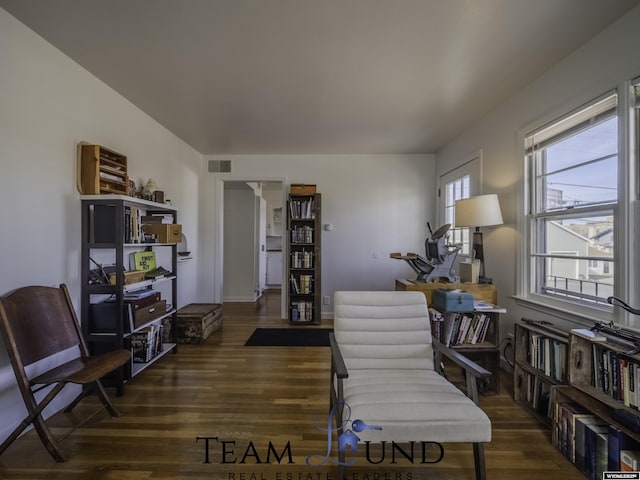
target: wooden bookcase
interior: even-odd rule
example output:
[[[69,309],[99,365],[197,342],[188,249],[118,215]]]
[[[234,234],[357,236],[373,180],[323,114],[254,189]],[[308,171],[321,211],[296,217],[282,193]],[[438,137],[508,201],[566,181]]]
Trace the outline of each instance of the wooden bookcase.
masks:
[[[551,409],[552,417],[551,442],[588,478],[602,478],[602,471],[620,471],[623,457],[622,450],[634,451],[640,459],[640,416],[638,410],[640,403],[640,356],[635,351],[637,347],[634,343],[615,335],[601,334],[598,341],[573,332],[568,332],[568,385],[555,385],[551,387]],[[590,452],[596,460],[589,463]],[[620,414],[628,416],[629,420],[624,420]],[[637,471],[640,465],[635,465],[632,470]]]
[[[547,426],[551,426],[552,412],[550,403],[551,387],[555,385],[566,384],[568,372],[568,336],[566,332],[552,326],[524,320],[515,324],[514,341],[515,362],[514,367],[514,399]]]
[[[321,197],[319,193],[305,195],[290,194],[287,203],[287,244],[288,260],[287,264],[288,300],[288,319],[293,324],[320,324],[321,320]]]
[[[81,200],[82,222],[81,261],[81,276],[82,280],[80,314],[82,330],[91,352],[95,354],[117,349],[128,348],[132,350],[132,361],[104,380],[107,385],[115,386],[119,395],[123,394],[125,383],[170,351],[176,352],[177,346],[176,308],[177,304],[177,243],[170,239],[168,244],[145,236],[143,227],[145,216],[165,216],[177,227],[177,210],[170,206],[122,195],[82,195]],[[157,278],[146,278],[143,271],[132,271],[131,262],[136,260],[136,254],[153,252],[157,264],[170,272]],[[170,334],[164,335],[165,321],[169,326]],[[107,280],[110,271],[114,280]]]
[[[422,291],[426,297],[428,305],[432,305],[433,291],[440,289],[461,289],[473,294],[475,301],[482,301],[495,305],[493,309],[476,310],[468,312],[440,312],[442,325],[434,325],[434,317],[433,312],[437,310],[431,306],[432,331],[435,339],[443,343],[448,343],[447,334],[457,322],[461,322],[465,316],[468,320],[467,333],[473,324],[478,325],[479,321],[486,321],[482,341],[472,342],[465,340],[453,342],[448,345],[493,373],[491,379],[480,387],[481,393],[499,393],[500,387],[499,371],[500,361],[500,353],[499,322],[500,314],[506,313],[506,309],[496,306],[497,296],[497,290],[495,285],[459,284],[436,282],[417,282],[404,280],[396,280],[396,290]],[[465,333],[460,331],[459,339]],[[455,367],[447,365],[448,370]]]

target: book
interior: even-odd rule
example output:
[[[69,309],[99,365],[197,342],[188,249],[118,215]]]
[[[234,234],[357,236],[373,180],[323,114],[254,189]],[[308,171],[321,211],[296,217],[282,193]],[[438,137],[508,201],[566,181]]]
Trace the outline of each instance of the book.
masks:
[[[636,450],[620,450],[620,471],[626,472],[637,472],[640,467],[640,451]]]
[[[149,251],[138,251],[130,254],[130,266],[131,270],[141,270],[145,272],[151,271],[157,268],[155,252]]]
[[[608,471],[621,471],[621,466],[620,453],[624,450],[639,450],[640,446],[636,441],[616,426],[609,425],[608,430]]]
[[[608,429],[608,425],[604,424],[587,424],[585,430],[585,475],[591,480],[596,480],[599,465],[598,461],[599,455],[599,447],[602,448],[603,441],[598,439],[599,434],[605,434]]]
[[[594,415],[587,415],[576,418],[575,425],[574,443],[575,445],[575,465],[583,472],[585,472],[585,429],[588,424],[601,424],[602,420]]]

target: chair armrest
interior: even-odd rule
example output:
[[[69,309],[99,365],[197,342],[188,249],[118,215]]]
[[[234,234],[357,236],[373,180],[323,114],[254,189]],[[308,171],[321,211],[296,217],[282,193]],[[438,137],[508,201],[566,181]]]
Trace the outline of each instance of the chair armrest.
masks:
[[[343,419],[343,414],[342,412],[344,403],[343,384],[343,380],[348,377],[348,371],[333,332],[330,332],[329,337],[331,352],[331,367],[330,390],[330,402],[331,412],[334,412],[336,420],[336,425],[340,432],[342,431]]]
[[[472,399],[478,405],[478,381],[490,378],[492,373],[468,358],[458,351],[454,350],[443,345],[443,344],[432,339],[433,349],[435,354],[436,370],[440,367],[440,361],[442,354],[456,364],[464,369],[467,387],[467,396]]]
[[[340,379],[348,378],[348,372],[343,358],[333,332],[329,333],[329,337],[331,352],[332,372]]]
[[[460,352],[445,346],[442,343],[432,340],[434,351],[438,352],[442,354],[464,369],[466,373],[468,373],[479,379],[483,379],[491,377],[492,373],[473,361],[469,359]]]

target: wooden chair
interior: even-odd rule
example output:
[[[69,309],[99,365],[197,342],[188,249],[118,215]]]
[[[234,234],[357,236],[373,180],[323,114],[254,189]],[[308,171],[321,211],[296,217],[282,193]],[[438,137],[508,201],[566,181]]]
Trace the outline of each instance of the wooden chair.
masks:
[[[332,355],[330,405],[330,411],[335,417],[339,441],[346,435],[350,438],[352,450],[357,449],[357,442],[410,444],[410,442],[471,443],[473,447],[476,480],[485,480],[484,443],[491,441],[491,421],[478,405],[477,380],[489,378],[491,373],[454,351],[432,340],[428,310],[425,295],[421,292],[395,291],[361,292],[335,292],[334,307],[334,333],[330,338]],[[466,395],[438,372],[443,354],[464,369],[466,374]],[[339,479],[344,477],[346,447],[339,449]]]
[[[39,286],[23,287],[0,299],[0,331],[4,337],[10,361],[28,413],[26,417],[0,446],[0,455],[32,423],[42,442],[56,461],[62,462],[69,459],[58,442],[105,408],[113,416],[119,416],[101,384],[100,378],[126,363],[130,358],[130,352],[126,350],[113,351],[99,356],[90,356],[67,289],[63,283],[60,288]],[[89,391],[95,391],[103,404],[102,408],[57,440],[48,427],[42,415],[43,410],[62,390],[69,382],[83,387],[79,396],[64,410],[70,412]],[[78,356],[45,372],[30,376],[30,365],[63,351],[73,352]],[[35,393],[44,389],[48,390],[40,400],[36,399]]]

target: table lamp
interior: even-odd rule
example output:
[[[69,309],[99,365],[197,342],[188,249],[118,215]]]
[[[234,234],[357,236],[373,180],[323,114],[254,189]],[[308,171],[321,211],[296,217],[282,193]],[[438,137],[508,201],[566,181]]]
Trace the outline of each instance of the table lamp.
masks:
[[[472,258],[480,260],[480,268],[479,283],[492,283],[492,279],[485,276],[485,267],[482,232],[479,227],[499,225],[503,224],[503,220],[498,198],[496,194],[488,194],[457,200],[455,203],[455,227],[476,227],[473,233],[472,248]]]

